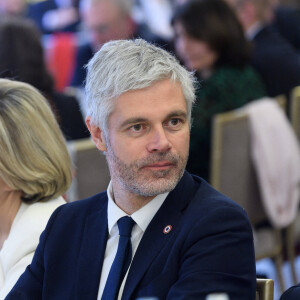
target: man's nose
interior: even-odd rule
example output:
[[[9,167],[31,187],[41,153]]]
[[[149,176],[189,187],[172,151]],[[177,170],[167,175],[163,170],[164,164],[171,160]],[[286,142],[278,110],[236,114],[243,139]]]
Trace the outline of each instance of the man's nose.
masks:
[[[153,132],[151,132],[147,146],[147,150],[150,152],[164,152],[170,150],[171,146],[171,144],[165,131],[163,127],[161,127],[159,128],[153,129]]]

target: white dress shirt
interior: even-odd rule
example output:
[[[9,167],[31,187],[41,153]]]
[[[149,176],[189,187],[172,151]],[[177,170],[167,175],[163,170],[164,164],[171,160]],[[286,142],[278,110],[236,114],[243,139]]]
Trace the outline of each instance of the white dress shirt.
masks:
[[[108,220],[108,238],[105,253],[101,275],[100,279],[100,283],[98,293],[98,300],[102,300],[101,299],[108,275],[117,251],[119,239],[119,232],[117,224],[117,221],[121,218],[128,215],[117,206],[114,201],[112,186],[111,181],[107,189],[108,199],[108,206],[107,210]],[[132,248],[132,258],[133,258],[140,242],[145,231],[152,219],[163,203],[169,193],[165,193],[155,197],[155,198],[148,203],[130,216],[135,222],[136,224],[133,226],[131,238]],[[130,267],[130,265],[120,287],[118,298],[120,300],[122,296],[125,284]]]
[[[250,41],[252,41],[261,29],[264,27],[262,23],[261,22],[257,22],[255,23],[248,28],[245,34],[247,39]]]

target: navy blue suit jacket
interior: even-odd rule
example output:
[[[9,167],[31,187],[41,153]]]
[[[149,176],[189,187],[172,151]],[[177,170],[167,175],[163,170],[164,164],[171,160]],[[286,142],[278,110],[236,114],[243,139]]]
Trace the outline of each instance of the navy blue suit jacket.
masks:
[[[94,54],[92,48],[90,44],[84,44],[78,47],[75,61],[75,65],[74,70],[70,84],[72,86],[76,87],[81,88],[84,86],[86,77],[87,75],[87,71],[85,68],[85,66],[93,56]]]
[[[281,300],[295,300],[300,299],[300,282],[299,284],[290,288],[284,293],[283,294],[280,299]]]
[[[275,27],[284,38],[297,50],[299,55],[300,47],[300,8],[298,8],[282,5],[280,5],[276,8],[275,13],[275,19],[273,23]]]
[[[265,84],[269,96],[273,97],[284,94],[288,97],[293,87],[300,85],[300,62],[298,54],[292,46],[284,39],[280,35],[274,28],[267,26],[257,33],[253,41],[254,46],[252,60],[253,67],[259,72]]]
[[[227,292],[231,300],[255,300],[255,288],[256,280],[252,230],[244,210],[231,200],[216,191],[203,180],[186,173],[175,188],[168,196],[146,230],[135,254],[129,271],[122,298],[127,300],[145,296],[155,296],[161,299],[204,299],[207,294],[213,292]],[[107,224],[107,194],[103,193],[84,200],[64,205],[57,209],[52,216],[41,238],[33,260],[6,299],[28,299],[32,300],[37,299],[72,299],[96,300],[108,233]],[[164,234],[163,230],[169,224],[173,228],[168,234]]]

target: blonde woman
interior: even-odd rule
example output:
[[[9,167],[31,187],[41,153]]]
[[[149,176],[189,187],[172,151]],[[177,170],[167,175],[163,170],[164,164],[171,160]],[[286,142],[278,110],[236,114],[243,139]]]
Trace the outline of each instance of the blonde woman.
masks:
[[[30,263],[39,240],[40,235],[53,211],[65,202],[61,196],[69,187],[72,179],[71,170],[71,164],[65,142],[51,109],[42,95],[33,87],[24,83],[0,78],[0,299],[4,299],[19,277]]]

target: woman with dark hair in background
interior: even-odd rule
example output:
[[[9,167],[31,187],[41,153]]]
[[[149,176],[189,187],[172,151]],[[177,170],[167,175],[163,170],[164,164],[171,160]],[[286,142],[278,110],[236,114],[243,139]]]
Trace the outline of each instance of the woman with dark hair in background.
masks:
[[[189,70],[195,70],[200,82],[200,86],[197,93],[197,102],[193,111],[193,123],[191,133],[190,154],[187,169],[191,172],[200,176],[207,180],[209,176],[211,125],[211,120],[214,114],[238,108],[250,101],[265,96],[265,89],[261,80],[249,64],[250,54],[251,49],[244,36],[242,28],[234,13],[228,5],[223,0],[194,0],[177,7],[174,13],[172,21],[175,32],[175,46],[177,54]]]
[[[41,43],[39,31],[31,21],[23,19],[10,17],[11,18],[3,18],[0,22],[0,73],[2,76],[9,77],[28,83],[37,88],[46,98],[49,102],[55,114],[61,129],[66,139],[69,140],[84,138],[89,136],[88,132],[84,123],[78,102],[74,97],[65,95],[61,93],[56,92],[54,88],[54,82],[46,67],[43,48]]]

